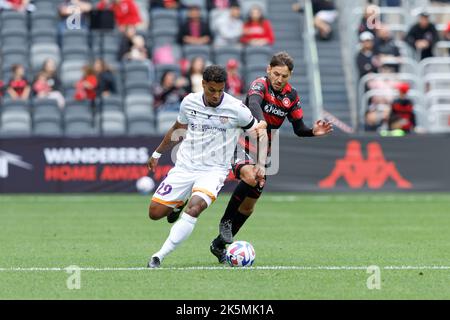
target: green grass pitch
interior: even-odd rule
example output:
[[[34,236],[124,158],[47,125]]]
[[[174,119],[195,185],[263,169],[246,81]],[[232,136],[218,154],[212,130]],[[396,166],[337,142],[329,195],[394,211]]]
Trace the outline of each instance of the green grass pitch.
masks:
[[[200,218],[192,236],[163,262],[163,270],[143,270],[150,255],[157,251],[167,236],[170,227],[166,220],[150,221],[147,215],[148,197],[133,195],[98,195],[0,196],[0,299],[274,299],[450,299],[450,195],[437,194],[303,195],[266,193],[262,197],[254,214],[236,238],[252,242],[256,251],[255,269],[220,268],[215,259],[209,252],[209,243],[217,233],[219,220],[229,198],[229,194],[223,194]],[[63,269],[72,265],[90,269],[81,269],[81,289],[69,290],[66,283],[70,275]],[[380,268],[381,289],[367,289],[367,279],[373,275],[365,269],[372,264]]]

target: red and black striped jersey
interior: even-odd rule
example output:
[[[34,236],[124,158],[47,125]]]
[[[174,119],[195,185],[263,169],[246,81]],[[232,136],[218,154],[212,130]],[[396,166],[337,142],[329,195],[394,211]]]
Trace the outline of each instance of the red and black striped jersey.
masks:
[[[287,117],[290,122],[303,119],[303,111],[300,105],[300,99],[296,90],[288,83],[285,87],[282,92],[277,92],[271,87],[268,77],[262,77],[255,80],[251,85],[246,98],[245,104],[249,106],[249,97],[253,95],[258,95],[263,99],[261,106],[265,120],[268,125],[268,129],[277,129],[281,127],[286,117]]]

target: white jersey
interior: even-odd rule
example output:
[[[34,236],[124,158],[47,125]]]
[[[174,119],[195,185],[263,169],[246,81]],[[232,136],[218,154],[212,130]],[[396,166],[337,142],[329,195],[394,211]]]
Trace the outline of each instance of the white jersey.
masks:
[[[188,125],[186,136],[180,145],[177,154],[177,159],[176,166],[193,171],[228,171],[231,165],[239,135],[242,129],[249,129],[256,125],[257,121],[252,115],[250,110],[239,100],[226,93],[225,93],[219,106],[215,107],[206,107],[204,100],[202,91],[198,93],[192,93],[185,97],[180,106],[180,112],[177,120],[179,123]]]

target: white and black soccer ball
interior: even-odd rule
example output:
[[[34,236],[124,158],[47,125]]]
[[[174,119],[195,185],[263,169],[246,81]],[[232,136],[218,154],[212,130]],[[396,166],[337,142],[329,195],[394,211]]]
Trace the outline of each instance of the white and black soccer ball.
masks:
[[[228,264],[232,267],[249,267],[253,265],[255,258],[255,251],[253,247],[249,242],[243,241],[236,241],[227,247],[226,256],[226,260]]]
[[[145,176],[140,178],[136,181],[136,188],[139,193],[146,195],[150,194],[154,189],[155,185],[155,183],[152,178],[148,177],[149,176]]]

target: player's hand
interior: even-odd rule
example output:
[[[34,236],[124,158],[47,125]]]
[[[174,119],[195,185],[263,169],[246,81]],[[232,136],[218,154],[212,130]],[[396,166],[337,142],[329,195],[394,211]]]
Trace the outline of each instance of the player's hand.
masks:
[[[333,127],[331,122],[328,122],[323,120],[319,120],[314,124],[313,128],[313,132],[314,136],[324,136],[330,134],[332,131],[333,133]]]
[[[151,156],[147,162],[147,165],[149,172],[155,171],[154,170],[156,167],[158,163],[159,159],[157,159],[152,157]]]
[[[265,167],[260,165],[255,165],[254,167],[255,179],[257,183],[261,188],[264,186],[265,182]]]
[[[255,127],[248,131],[249,135],[253,138],[255,139],[259,137],[263,137],[267,136],[267,122],[265,121],[260,121]]]

